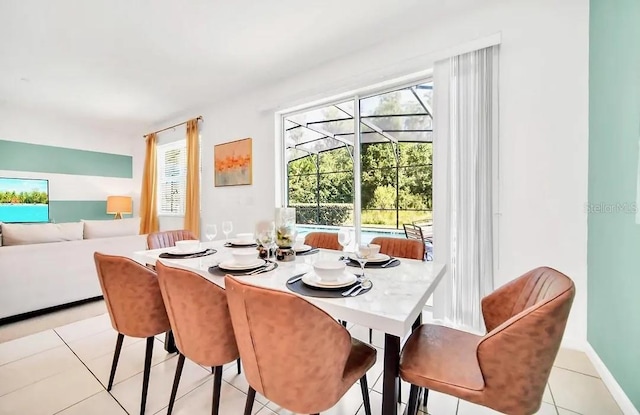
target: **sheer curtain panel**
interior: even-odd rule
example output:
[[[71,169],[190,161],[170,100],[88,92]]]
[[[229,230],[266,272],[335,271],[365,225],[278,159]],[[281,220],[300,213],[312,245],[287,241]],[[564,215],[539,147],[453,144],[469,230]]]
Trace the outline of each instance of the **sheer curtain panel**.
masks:
[[[434,74],[434,261],[447,264],[447,274],[437,290],[434,299],[434,316],[445,324],[480,332],[484,330],[481,311],[481,298],[493,291],[494,261],[494,214],[497,210],[498,83],[498,46],[492,46],[436,62]]]

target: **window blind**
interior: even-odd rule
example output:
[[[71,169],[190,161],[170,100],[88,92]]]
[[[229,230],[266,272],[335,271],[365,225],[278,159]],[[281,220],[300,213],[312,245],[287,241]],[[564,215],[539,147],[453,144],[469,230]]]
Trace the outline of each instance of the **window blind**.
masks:
[[[186,181],[187,161],[186,140],[181,140],[165,144],[157,147],[158,178],[158,214],[161,215],[183,215],[185,211]]]

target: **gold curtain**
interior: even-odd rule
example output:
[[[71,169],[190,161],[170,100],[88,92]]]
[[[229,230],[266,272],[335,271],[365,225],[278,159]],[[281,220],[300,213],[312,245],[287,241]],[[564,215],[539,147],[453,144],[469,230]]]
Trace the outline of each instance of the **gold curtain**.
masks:
[[[199,152],[200,148],[198,128],[198,119],[192,119],[187,122],[187,166],[186,195],[184,225],[184,229],[191,231],[195,236],[199,237],[200,233],[200,156]]]
[[[141,192],[140,209],[140,234],[146,234],[158,231],[159,227],[158,223],[156,199],[157,189],[157,173],[156,150],[156,143],[157,137],[154,132],[146,137],[146,154]]]

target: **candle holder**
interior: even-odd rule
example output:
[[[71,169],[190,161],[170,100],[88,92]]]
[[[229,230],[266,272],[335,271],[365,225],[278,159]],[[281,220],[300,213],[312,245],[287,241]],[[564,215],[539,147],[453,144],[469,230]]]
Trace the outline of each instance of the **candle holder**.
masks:
[[[296,230],[296,219],[295,208],[276,208],[276,216],[275,220],[276,228],[276,243],[278,247],[276,251],[276,258],[277,260],[286,262],[295,260],[295,250],[292,248],[294,244],[297,233]]]

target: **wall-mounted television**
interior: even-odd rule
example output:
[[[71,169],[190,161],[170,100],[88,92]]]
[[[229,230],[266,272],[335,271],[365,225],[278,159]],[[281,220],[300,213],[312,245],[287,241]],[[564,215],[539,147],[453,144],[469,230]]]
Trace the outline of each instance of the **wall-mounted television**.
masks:
[[[49,221],[49,184],[47,179],[4,178],[0,178],[0,222],[11,223],[36,223]]]

